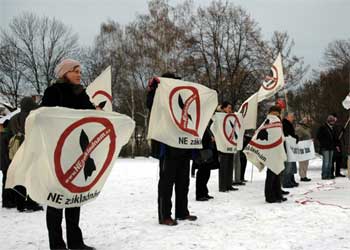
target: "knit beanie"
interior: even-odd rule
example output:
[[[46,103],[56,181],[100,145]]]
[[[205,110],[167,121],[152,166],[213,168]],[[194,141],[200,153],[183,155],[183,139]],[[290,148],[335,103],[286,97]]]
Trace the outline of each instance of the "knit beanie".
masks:
[[[63,78],[64,75],[69,72],[73,70],[75,67],[80,66],[80,62],[77,61],[72,59],[64,59],[57,65],[55,71],[57,78]]]

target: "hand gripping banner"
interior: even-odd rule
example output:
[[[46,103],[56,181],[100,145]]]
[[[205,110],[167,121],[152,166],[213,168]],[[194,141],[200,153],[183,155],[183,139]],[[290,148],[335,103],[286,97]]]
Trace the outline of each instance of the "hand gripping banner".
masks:
[[[262,124],[256,131],[252,139],[243,151],[249,161],[253,163],[260,171],[266,166],[277,175],[284,169],[284,163],[287,159],[283,144],[284,140],[283,132],[282,128],[282,124],[280,120],[277,116],[273,115],[268,115],[266,119]]]
[[[202,148],[201,140],[206,127],[218,104],[216,91],[210,89],[202,85],[190,82],[167,78],[159,78],[160,80],[154,99],[149,122],[148,138],[153,139],[173,147],[180,148]]]
[[[7,187],[13,187],[17,185],[25,186],[30,197],[39,203],[58,208],[73,207],[80,206],[95,199],[100,193],[104,184],[123,145],[127,143],[135,127],[134,120],[122,114],[90,110],[75,110],[58,107],[44,107],[30,113],[26,121],[26,139],[16,154],[8,171]]]
[[[86,93],[90,96],[90,101],[95,104],[94,105],[99,107],[103,110],[105,111],[112,112],[112,100],[111,79],[111,66],[109,66],[91,83],[89,85],[86,89]]]
[[[243,146],[243,142],[244,128],[242,122],[242,115],[239,113],[233,113],[229,114],[221,112],[217,112],[212,118],[213,122],[210,128],[214,135],[216,144],[218,151],[225,153],[234,153],[238,150],[241,150]]]
[[[265,76],[265,78],[258,92],[258,102],[259,102],[272,96],[280,90],[284,85],[284,80],[282,62],[281,54],[278,54],[277,58],[276,59],[271,68],[269,75]]]

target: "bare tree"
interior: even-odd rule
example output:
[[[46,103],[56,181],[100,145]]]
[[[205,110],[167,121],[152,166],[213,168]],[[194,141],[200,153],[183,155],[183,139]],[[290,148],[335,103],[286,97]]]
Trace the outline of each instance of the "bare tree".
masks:
[[[346,65],[350,65],[350,39],[346,40],[336,40],[330,43],[329,44],[325,51],[324,56],[324,60],[323,65],[329,68],[341,68],[345,66]]]
[[[19,61],[19,53],[18,49],[7,44],[2,43],[0,46],[0,92],[7,100],[13,107],[17,107],[19,100],[21,94],[23,90],[23,81],[21,73],[23,71],[23,67]]]
[[[229,100],[235,105],[241,103],[246,97],[257,89],[257,73],[260,67],[259,53],[265,45],[261,38],[260,30],[257,24],[245,10],[228,2],[213,1],[209,7],[205,8],[199,8],[194,19],[195,32],[194,33],[194,38],[196,42],[196,48],[193,52],[194,56],[201,59],[201,63],[198,68],[201,73],[200,81],[217,90],[221,101],[224,99]]]
[[[3,30],[0,38],[19,52],[19,62],[24,66],[21,75],[23,76],[24,80],[31,84],[37,93],[40,94],[43,92],[44,88],[48,86],[54,77],[54,70],[59,61],[66,57],[74,56],[78,50],[78,40],[77,35],[72,33],[70,29],[60,21],[46,17],[39,17],[33,14],[26,13],[14,18],[9,25],[8,31]]]

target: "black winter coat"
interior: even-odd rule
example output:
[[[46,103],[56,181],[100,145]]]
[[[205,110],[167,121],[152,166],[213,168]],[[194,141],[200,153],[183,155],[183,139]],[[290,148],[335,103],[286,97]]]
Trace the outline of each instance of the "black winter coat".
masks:
[[[5,172],[6,172],[10,164],[9,153],[8,144],[9,146],[9,141],[12,135],[11,134],[9,130],[8,129],[0,133],[0,169]]]
[[[320,150],[335,150],[336,142],[336,135],[334,129],[330,127],[327,123],[325,123],[319,128],[317,132],[317,136],[316,136],[320,144]]]
[[[285,137],[290,136],[296,139],[298,143],[299,137],[296,135],[295,130],[293,124],[288,120],[287,119],[283,119],[282,123],[283,127],[283,132]]]
[[[68,83],[60,82],[61,83],[56,83],[52,85],[45,90],[44,95],[42,99],[41,106],[53,107],[57,106],[75,109],[95,109],[95,107],[90,101],[89,97],[86,93],[85,89],[81,85],[77,85]]]

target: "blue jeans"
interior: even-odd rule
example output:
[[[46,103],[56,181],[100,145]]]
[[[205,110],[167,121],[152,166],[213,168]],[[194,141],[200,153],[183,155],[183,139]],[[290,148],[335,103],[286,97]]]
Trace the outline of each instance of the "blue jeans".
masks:
[[[333,159],[333,155],[334,151],[330,150],[323,150],[322,149],[321,154],[323,158],[322,167],[322,178],[325,179],[329,179],[333,177],[332,170]]]

